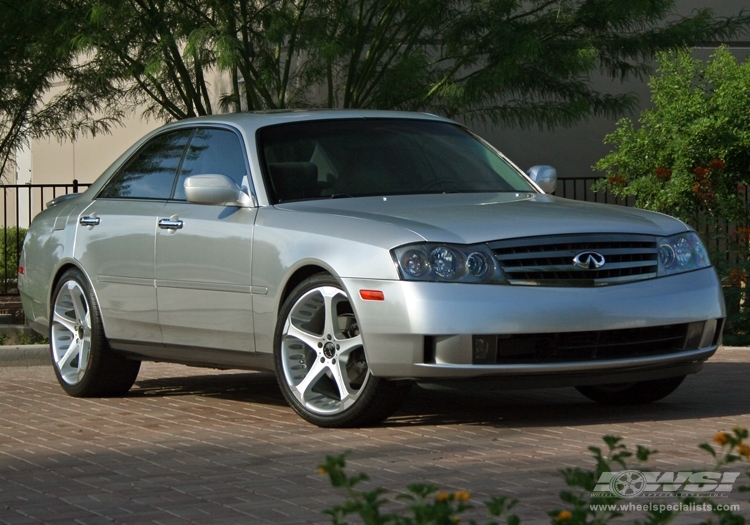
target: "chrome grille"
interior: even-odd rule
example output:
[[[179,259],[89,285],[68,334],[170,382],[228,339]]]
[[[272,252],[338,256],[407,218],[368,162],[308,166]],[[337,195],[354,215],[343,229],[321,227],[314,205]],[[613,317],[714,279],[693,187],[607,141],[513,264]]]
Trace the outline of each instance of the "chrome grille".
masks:
[[[580,287],[597,286],[642,280],[657,277],[657,244],[655,236],[626,234],[585,234],[538,237],[498,241],[488,243],[510,284],[525,285],[558,286],[576,286]],[[580,268],[574,264],[574,257],[585,252],[594,252],[604,257],[606,263],[598,269]]]

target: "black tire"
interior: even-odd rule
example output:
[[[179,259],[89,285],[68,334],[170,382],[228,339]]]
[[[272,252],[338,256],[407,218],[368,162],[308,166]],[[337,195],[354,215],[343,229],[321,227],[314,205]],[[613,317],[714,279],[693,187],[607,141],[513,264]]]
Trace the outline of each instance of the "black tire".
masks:
[[[589,386],[581,386],[575,387],[579,392],[590,399],[603,404],[614,405],[626,405],[645,404],[661,400],[676,390],[686,377],[679,376],[669,378],[629,383]]]
[[[73,397],[103,397],[123,395],[131,388],[139,372],[140,361],[128,359],[113,352],[110,348],[104,332],[97,300],[87,280],[78,269],[69,269],[62,275],[55,288],[50,307],[50,351],[54,370],[58,380],[64,391]]]
[[[411,382],[387,380],[372,376],[367,363],[358,324],[347,295],[336,279],[328,274],[317,274],[305,280],[293,290],[282,306],[275,331],[274,352],[276,375],[281,390],[288,403],[305,420],[322,427],[339,428],[363,426],[380,422],[389,416],[401,405],[411,386]]]

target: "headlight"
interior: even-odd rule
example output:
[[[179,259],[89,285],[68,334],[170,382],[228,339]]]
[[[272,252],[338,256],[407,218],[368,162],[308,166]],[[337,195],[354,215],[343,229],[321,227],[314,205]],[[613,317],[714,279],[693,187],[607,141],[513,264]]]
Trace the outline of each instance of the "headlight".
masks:
[[[424,243],[404,246],[392,250],[392,255],[402,279],[407,280],[452,282],[473,283],[506,283],[503,273],[496,264],[492,253],[486,245],[467,246],[459,245],[433,244]]]
[[[695,232],[689,232],[658,239],[658,275],[662,276],[685,272],[707,267],[711,265],[708,255],[698,236]]]

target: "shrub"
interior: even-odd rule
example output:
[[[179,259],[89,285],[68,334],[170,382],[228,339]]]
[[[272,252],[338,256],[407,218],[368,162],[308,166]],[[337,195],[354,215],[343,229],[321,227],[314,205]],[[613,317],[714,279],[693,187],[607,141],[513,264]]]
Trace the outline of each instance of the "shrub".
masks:
[[[750,91],[750,60],[739,64],[726,48],[719,48],[707,63],[693,59],[688,51],[659,55],[660,67],[649,83],[654,107],[641,112],[638,127],[629,118],[619,121],[616,131],[606,137],[605,142],[613,145],[613,150],[593,167],[607,174],[595,187],[608,190],[619,197],[635,197],[635,206],[673,215],[692,225],[701,234],[715,264],[724,287],[728,313],[726,329],[728,342],[750,343],[750,298],[748,294],[747,277],[750,272],[750,203],[748,191],[750,184],[750,112],[747,104]]]
[[[19,257],[20,253],[27,230],[19,227],[6,227],[0,231],[0,285],[3,291],[7,291],[7,287],[14,287],[17,280]]]
[[[452,525],[462,521],[461,514],[474,508],[469,502],[472,496],[466,491],[449,492],[439,491],[437,486],[430,484],[408,484],[406,493],[396,496],[396,500],[406,502],[406,507],[397,512],[385,512],[384,507],[392,501],[383,496],[388,492],[382,488],[358,490],[358,484],[369,479],[363,472],[352,477],[345,472],[345,455],[327,456],[325,463],[319,467],[319,473],[328,476],[332,485],[345,490],[346,498],[344,502],[323,512],[331,516],[333,525],[344,525],[348,516],[356,516],[366,525]],[[604,525],[624,515],[616,509],[623,498],[611,492],[595,492],[603,473],[630,473],[633,467],[628,463],[634,456],[642,466],[658,451],[639,446],[633,451],[628,450],[621,437],[603,436],[606,449],[594,446],[588,447],[594,458],[594,469],[568,468],[561,470],[568,488],[559,493],[563,506],[547,512],[553,525]],[[649,505],[645,521],[634,521],[635,525],[665,525],[673,521],[681,512],[666,507],[694,508],[708,504],[719,525],[743,525],[748,523],[743,516],[718,507],[710,497],[675,495],[679,502],[668,505]],[[750,446],[744,442],[748,437],[747,429],[735,427],[730,431],[721,431],[714,435],[712,443],[703,443],[698,446],[711,454],[714,472],[730,464],[750,458]],[[502,518],[507,525],[519,525],[521,520],[511,512],[518,500],[503,497],[495,497],[484,503],[487,515],[492,518]],[[750,492],[750,487],[742,486],[739,491]],[[490,520],[485,525],[498,525],[498,521]],[[476,525],[476,520],[470,519],[467,523]],[[653,504],[654,500],[650,497],[648,503]],[[711,524],[711,518],[703,522]]]

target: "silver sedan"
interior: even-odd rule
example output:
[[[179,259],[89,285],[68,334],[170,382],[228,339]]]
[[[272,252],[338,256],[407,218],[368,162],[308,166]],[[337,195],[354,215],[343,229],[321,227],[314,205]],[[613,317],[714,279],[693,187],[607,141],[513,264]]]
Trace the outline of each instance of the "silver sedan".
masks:
[[[304,419],[321,426],[360,426],[385,419],[399,406],[413,382],[436,383],[448,388],[519,388],[574,386],[591,399],[606,403],[646,403],[665,397],[717,350],[725,312],[718,278],[696,233],[682,222],[658,213],[556,198],[543,191],[555,187],[554,169],[538,165],[527,175],[480,138],[454,121],[423,114],[353,111],[314,111],[214,116],[171,123],[147,135],[120,157],[85,193],[56,199],[34,219],[24,244],[19,271],[19,287],[29,324],[50,338],[52,362],[62,388],[72,396],[123,395],[134,383],[142,360],[161,360],[209,367],[275,370],[284,397]]]

